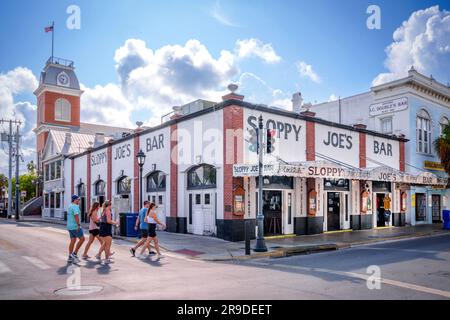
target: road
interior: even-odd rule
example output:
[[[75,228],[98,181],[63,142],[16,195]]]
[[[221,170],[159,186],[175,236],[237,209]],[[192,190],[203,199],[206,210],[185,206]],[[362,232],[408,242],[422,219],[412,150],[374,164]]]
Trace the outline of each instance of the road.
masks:
[[[110,265],[100,264],[93,260],[76,270],[66,268],[66,249],[68,237],[65,230],[59,226],[33,223],[16,224],[2,221],[0,225],[0,299],[234,299],[255,299],[259,300],[288,299],[450,299],[450,234],[439,236],[364,246],[332,252],[278,259],[265,259],[224,263],[197,261],[181,255],[167,253],[160,259],[153,257],[142,260],[130,257],[128,242],[114,241],[115,262]],[[371,266],[377,266],[381,272],[379,289],[368,290],[366,269]],[[88,292],[77,290],[62,290],[55,294],[57,289],[70,288],[77,284],[92,286],[101,291],[88,294],[75,295]],[[98,245],[94,244],[91,255],[97,250]]]

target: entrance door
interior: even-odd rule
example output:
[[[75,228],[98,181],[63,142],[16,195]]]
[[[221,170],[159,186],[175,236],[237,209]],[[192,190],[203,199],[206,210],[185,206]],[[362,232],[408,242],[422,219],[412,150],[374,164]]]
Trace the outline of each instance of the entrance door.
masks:
[[[335,231],[340,230],[341,224],[340,226],[341,208],[341,194],[338,192],[328,192],[327,195],[327,231]]]
[[[346,192],[345,194],[342,194],[344,202],[343,203],[341,206],[341,218],[340,220],[341,230],[349,230],[350,228],[350,222],[349,203],[349,196]]]
[[[215,197],[215,192],[211,191],[200,191],[192,193],[192,200],[191,198],[191,193],[189,197],[190,208],[192,208],[189,213],[192,218],[192,233],[199,235],[206,235],[210,236],[216,234],[215,203],[214,205]]]
[[[265,234],[270,236],[281,235],[283,231],[282,230],[282,191],[263,191],[263,202],[264,224]]]
[[[426,221],[426,211],[427,207],[426,202],[426,194],[421,193],[417,193],[416,196],[416,220],[417,222]]]
[[[385,194],[381,194],[380,193],[376,194],[376,202],[377,222],[377,227],[386,227],[385,212],[384,204]]]
[[[439,195],[432,195],[432,217],[433,223],[438,223],[442,222],[441,217],[441,196]]]
[[[283,234],[293,234],[294,232],[293,224],[294,216],[294,204],[293,193],[289,191],[285,192],[285,198],[286,200],[284,204],[283,215]]]

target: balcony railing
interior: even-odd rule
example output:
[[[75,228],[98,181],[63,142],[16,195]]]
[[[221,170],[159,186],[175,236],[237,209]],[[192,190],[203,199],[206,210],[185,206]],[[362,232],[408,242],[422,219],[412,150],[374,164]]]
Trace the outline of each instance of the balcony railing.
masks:
[[[74,62],[70,60],[54,57],[50,57],[47,61],[46,65],[50,64],[54,64],[61,65],[67,67],[73,68],[74,66]]]

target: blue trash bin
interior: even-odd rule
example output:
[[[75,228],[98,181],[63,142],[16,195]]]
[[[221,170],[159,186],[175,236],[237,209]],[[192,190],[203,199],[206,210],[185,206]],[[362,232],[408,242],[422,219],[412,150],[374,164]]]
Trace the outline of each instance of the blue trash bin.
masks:
[[[135,226],[138,215],[139,214],[133,213],[130,213],[126,214],[126,236],[129,237],[138,237],[139,234],[139,230],[135,230]]]
[[[443,210],[443,229],[446,230],[450,230],[450,210]]]

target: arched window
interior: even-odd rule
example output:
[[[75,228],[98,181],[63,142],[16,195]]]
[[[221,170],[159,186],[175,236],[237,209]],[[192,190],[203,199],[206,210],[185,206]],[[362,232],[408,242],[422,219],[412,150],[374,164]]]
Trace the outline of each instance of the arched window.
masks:
[[[199,189],[216,188],[216,170],[213,166],[205,164],[201,164],[203,165],[196,166],[192,168],[188,171],[188,189]]]
[[[129,177],[125,176],[122,176],[117,182],[117,193],[122,195],[131,193],[131,180]]]
[[[60,98],[56,100],[55,105],[55,120],[58,121],[70,122],[71,120],[71,105],[69,101],[65,99],[61,98]]]
[[[431,140],[431,118],[429,114],[426,110],[422,109],[417,115],[416,127],[417,141],[417,152],[429,154],[432,152],[431,145],[432,141]]]
[[[104,196],[105,194],[105,182],[102,180],[100,180],[95,183],[95,185],[94,192],[95,196]]]
[[[448,118],[444,116],[444,117],[441,118],[439,125],[439,135],[442,136],[444,131],[444,128],[450,124]]]
[[[163,172],[159,171],[156,171],[152,173],[147,177],[147,192],[151,192],[164,191],[166,190],[166,176]]]

